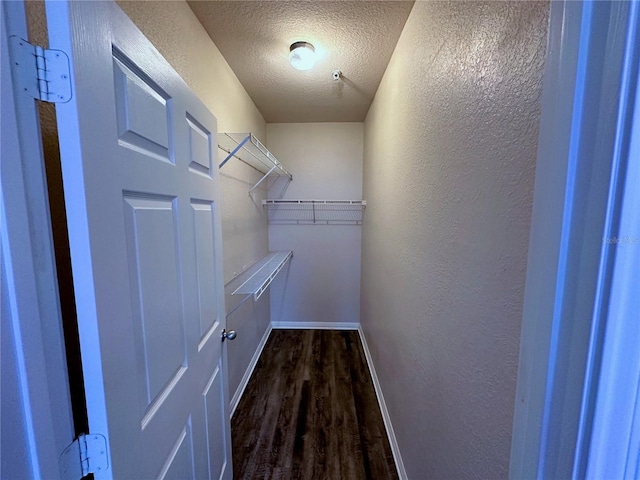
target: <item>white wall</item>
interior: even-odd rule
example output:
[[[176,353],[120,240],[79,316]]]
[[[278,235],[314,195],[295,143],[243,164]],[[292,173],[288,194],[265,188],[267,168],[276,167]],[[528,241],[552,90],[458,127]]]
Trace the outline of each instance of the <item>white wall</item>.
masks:
[[[359,319],[361,227],[356,225],[269,225],[269,250],[293,250],[294,256],[288,269],[283,270],[271,287],[271,318],[274,323],[287,322],[340,322],[357,323]],[[295,124],[267,124],[267,146],[294,176],[289,184],[282,198],[299,199],[360,200],[362,196],[363,123],[299,123]],[[270,190],[271,198],[278,198],[283,191],[279,181]]]
[[[368,203],[363,229],[361,319],[409,478],[506,478],[508,470],[538,128],[542,70],[544,61],[548,4],[533,2],[416,2],[365,121],[364,195]]]

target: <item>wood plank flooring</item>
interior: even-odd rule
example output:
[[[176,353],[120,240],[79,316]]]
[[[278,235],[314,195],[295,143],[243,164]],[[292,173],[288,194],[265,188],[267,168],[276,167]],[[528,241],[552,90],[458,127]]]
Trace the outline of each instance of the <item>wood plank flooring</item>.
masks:
[[[307,330],[273,330],[232,419],[232,437],[234,480],[267,479],[316,479],[320,480],[397,479],[397,473],[370,375],[357,331]]]

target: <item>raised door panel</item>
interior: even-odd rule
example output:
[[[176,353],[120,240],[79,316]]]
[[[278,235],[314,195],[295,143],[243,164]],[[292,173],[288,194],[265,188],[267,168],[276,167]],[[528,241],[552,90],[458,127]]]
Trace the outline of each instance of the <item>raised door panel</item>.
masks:
[[[215,479],[223,478],[228,468],[227,459],[229,458],[228,445],[220,441],[223,438],[225,421],[223,403],[225,398],[223,390],[221,368],[217,367],[215,370],[202,395],[206,414],[207,436],[207,442],[209,454],[209,464],[210,478]]]
[[[169,146],[171,115],[171,101],[168,95],[121,53],[115,50],[113,60],[115,95],[117,114],[118,137],[120,145],[142,152],[160,159],[170,161]]]
[[[195,478],[194,464],[193,445],[191,422],[191,417],[185,426],[180,432],[177,439],[170,452],[157,478],[160,480],[183,480],[191,478]]]
[[[165,197],[135,196],[130,192],[125,198],[125,216],[133,312],[133,318],[137,353],[138,377],[143,383],[141,390],[145,393],[142,401],[145,409],[158,397],[167,397],[170,386],[175,386],[175,377],[181,377],[187,367],[180,274],[181,260],[178,248],[178,227],[174,207],[175,198]]]
[[[211,293],[217,291],[217,282],[214,274],[216,270],[214,244],[214,210],[211,202],[193,200],[191,204],[193,209],[194,225],[194,234],[196,254],[196,266],[198,289],[198,311],[200,338],[198,347],[199,351],[209,338],[219,319],[217,300]]]
[[[203,174],[207,176],[212,176],[213,158],[213,147],[212,134],[193,117],[187,113],[186,123],[188,124],[190,169],[195,172]]]

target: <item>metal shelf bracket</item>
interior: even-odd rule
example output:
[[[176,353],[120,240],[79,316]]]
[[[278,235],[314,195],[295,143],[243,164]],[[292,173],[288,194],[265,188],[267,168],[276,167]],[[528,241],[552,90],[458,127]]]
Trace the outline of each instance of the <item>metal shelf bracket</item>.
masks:
[[[288,178],[290,182],[293,176],[260,141],[251,133],[221,133],[217,135],[218,147],[229,155],[218,165],[220,169],[232,158],[236,158],[264,175],[252,186],[249,191],[249,195],[267,178],[273,174]]]

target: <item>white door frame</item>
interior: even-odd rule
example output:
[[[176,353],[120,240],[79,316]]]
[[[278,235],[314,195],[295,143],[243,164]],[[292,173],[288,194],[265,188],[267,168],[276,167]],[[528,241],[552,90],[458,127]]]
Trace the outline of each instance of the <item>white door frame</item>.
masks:
[[[4,478],[59,478],[58,459],[63,449],[74,440],[74,432],[59,301],[47,190],[37,106],[34,99],[14,90],[14,83],[8,67],[8,39],[11,34],[27,40],[25,5],[22,1],[1,2],[3,24],[1,41],[2,55],[2,125],[0,197],[2,302],[2,454],[13,457],[10,461],[3,457],[4,470],[0,474]],[[16,454],[27,460],[19,469],[26,468],[15,472]]]
[[[66,377],[64,354],[57,296],[57,290],[48,209],[41,151],[37,155],[39,163],[34,161],[34,148],[41,149],[36,139],[40,139],[34,100],[29,100],[17,110],[20,116],[20,142],[10,146],[5,135],[6,112],[10,109],[5,93],[11,80],[2,72],[2,262],[3,287],[7,283],[8,295],[1,300],[11,305],[9,318],[2,317],[3,334],[10,325],[20,366],[16,372],[3,370],[1,375],[14,375],[21,388],[28,440],[23,454],[30,459],[31,471],[25,475],[51,478],[57,475],[57,459],[63,443],[71,441],[73,433],[68,394],[59,387],[67,383],[47,382],[46,378]],[[551,3],[549,42],[550,53],[547,58],[537,176],[532,225],[516,408],[514,420],[511,473],[514,478],[544,477],[540,461],[548,452],[540,448],[541,420],[556,399],[548,388],[553,360],[564,360],[550,354],[552,331],[554,315],[560,280],[566,280],[560,260],[563,226],[569,227],[572,218],[567,208],[567,173],[571,171],[568,156],[572,125],[582,118],[573,118],[575,93],[580,90],[576,75],[579,51],[594,37],[582,28],[584,5],[570,1]],[[27,37],[23,2],[1,2],[9,21],[6,33]],[[20,150],[25,156],[21,162],[13,154]],[[27,343],[16,332],[24,332],[31,341]],[[2,417],[16,413],[3,407]],[[625,47],[623,42],[610,46],[615,50]],[[551,153],[564,153],[561,161]],[[31,230],[25,212],[30,216]],[[34,270],[36,262],[42,270]]]
[[[603,357],[595,403],[593,425],[586,478],[595,479],[609,478],[636,479],[640,476],[640,356],[637,349],[640,344],[640,328],[637,323],[640,310],[640,221],[640,96],[636,95],[635,109],[632,127],[629,158],[621,207],[620,229],[621,235],[607,241],[616,252],[612,281],[612,289],[607,316],[605,338],[603,344]],[[636,68],[635,80],[631,76],[630,81],[635,83],[636,89],[640,83],[640,69]]]
[[[608,240],[623,235],[619,229],[626,170],[630,157],[629,150],[636,76],[639,56],[637,2],[564,2],[551,2],[550,26],[542,100],[542,109],[524,306],[518,379],[514,417],[510,472],[510,478],[584,478],[587,473],[600,368],[603,361],[604,331],[608,320],[616,245]],[[630,315],[627,322],[637,320]]]

